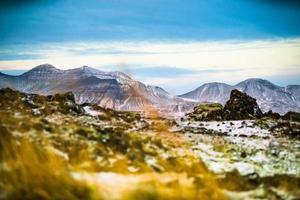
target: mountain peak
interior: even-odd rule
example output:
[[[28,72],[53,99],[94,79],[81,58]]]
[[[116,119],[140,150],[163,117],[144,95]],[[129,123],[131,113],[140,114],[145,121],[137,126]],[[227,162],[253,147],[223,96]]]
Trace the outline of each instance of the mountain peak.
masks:
[[[87,66],[84,65],[84,66],[76,68],[65,70],[65,72],[70,73],[74,73],[76,74],[89,76],[92,75],[101,75],[101,76],[105,74],[104,72],[95,68],[94,68]]]
[[[260,78],[249,78],[244,81],[267,81],[267,80]]]
[[[261,78],[248,78],[250,79],[246,79],[246,80],[241,82],[241,83],[243,82],[250,83],[254,83],[268,85],[272,85],[277,87],[279,87],[269,81]]]
[[[98,71],[98,69],[84,65],[85,66],[80,67],[81,69],[85,71],[96,70]]]
[[[98,73],[103,73],[101,70],[91,67],[85,65],[79,68],[83,73],[92,73],[93,75],[93,73],[97,74]]]
[[[31,69],[30,71],[37,71],[48,70],[46,71],[52,70],[56,71],[60,70],[58,69],[52,65],[50,64],[41,64],[43,65],[39,65]]]
[[[228,100],[230,91],[232,90],[232,86],[229,85],[224,83],[216,82],[210,82],[212,83],[207,83],[202,85],[194,90],[185,94],[179,96],[181,97],[189,99],[198,100],[204,102],[219,102],[223,104]]]
[[[200,86],[201,87],[216,87],[219,86],[217,87],[224,86],[230,86],[228,84],[219,82],[209,82],[211,83],[206,83]]]
[[[158,93],[166,95],[170,95],[166,90],[158,86],[156,86],[148,85],[147,87],[151,89],[156,93]]]
[[[52,65],[48,64],[41,64],[43,65],[39,65],[35,67],[21,75],[22,76],[35,76],[37,74],[47,74],[58,73],[62,71],[58,69]]]
[[[262,86],[272,89],[276,89],[280,88],[280,87],[274,84],[267,80],[259,78],[249,78],[251,79],[246,79],[246,80],[241,82],[236,85],[239,89],[244,88],[244,89],[249,88],[259,88],[260,90],[261,86]]]

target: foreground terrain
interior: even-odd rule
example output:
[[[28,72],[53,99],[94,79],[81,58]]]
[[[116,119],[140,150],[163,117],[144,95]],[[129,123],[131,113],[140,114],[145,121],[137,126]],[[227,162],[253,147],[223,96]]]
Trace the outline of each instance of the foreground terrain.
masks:
[[[256,118],[255,115],[263,115],[257,110],[253,113],[238,112],[244,117],[253,119],[231,120],[237,113],[230,110],[237,105],[227,105],[226,109],[219,106],[213,108],[214,112],[222,112],[226,118],[214,120],[214,115],[206,115],[212,119],[200,121],[199,109],[177,121],[160,118],[150,106],[145,115],[133,112],[116,111],[105,109],[93,104],[76,104],[73,93],[58,94],[47,96],[21,93],[10,89],[0,89],[0,96],[0,178],[0,199],[144,199],[296,199],[300,199],[299,122],[296,118],[284,119],[276,119],[268,116]]]
[[[138,113],[122,112],[117,112],[89,104],[81,105],[75,104],[73,93],[60,94],[49,96],[29,95],[17,92],[10,89],[1,89],[0,94],[0,120],[1,138],[0,199],[200,199],[225,199],[224,195],[213,176],[199,158],[190,150],[190,146],[181,135],[170,133],[168,129],[168,122],[153,115],[152,119],[142,118]]]

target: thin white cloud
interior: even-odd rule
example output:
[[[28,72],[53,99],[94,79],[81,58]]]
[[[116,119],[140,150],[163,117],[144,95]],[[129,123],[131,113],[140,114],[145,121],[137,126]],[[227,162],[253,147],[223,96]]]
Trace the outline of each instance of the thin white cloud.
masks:
[[[28,69],[42,63],[50,63],[62,68],[70,68],[83,65],[97,66],[118,65],[130,65],[132,64],[144,66],[175,66],[192,69],[206,69],[228,67],[234,68],[261,67],[268,68],[272,70],[284,67],[295,66],[300,65],[300,38],[295,39],[289,39],[262,41],[238,41],[206,42],[165,42],[167,43],[157,42],[150,43],[144,42],[128,42],[98,43],[96,42],[80,43],[45,44],[41,46],[37,46],[23,47],[19,49],[16,46],[14,50],[17,55],[23,54],[28,54],[35,55],[38,59],[24,59],[6,60],[3,55],[0,64],[0,69],[8,69],[12,68],[17,69],[24,68]],[[8,51],[7,49],[1,49],[0,55]],[[9,54],[15,53],[10,50]]]

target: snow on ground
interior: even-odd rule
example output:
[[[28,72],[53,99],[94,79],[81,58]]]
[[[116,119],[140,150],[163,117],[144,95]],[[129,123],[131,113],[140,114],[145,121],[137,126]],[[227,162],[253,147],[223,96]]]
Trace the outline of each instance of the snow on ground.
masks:
[[[272,176],[276,174],[287,174],[300,176],[300,151],[299,153],[300,141],[289,138],[274,136],[269,130],[260,128],[259,126],[255,125],[255,121],[251,120],[247,120],[243,121],[231,121],[189,122],[178,122],[180,129],[185,131],[185,136],[192,144],[192,148],[206,164],[210,170],[218,174],[231,171],[235,169],[241,174],[244,175],[256,173],[263,177],[266,176]],[[203,130],[203,128],[209,130],[220,133],[218,135]]]
[[[239,120],[237,121],[221,121],[197,122],[183,122],[180,124],[184,127],[189,126],[187,127],[198,128],[206,128],[206,129],[215,131],[225,133],[230,136],[235,136],[248,137],[252,136],[263,137],[269,137],[270,135],[270,131],[265,129],[261,129],[260,127],[255,125],[253,120],[247,120],[241,121],[243,120]]]
[[[83,106],[84,111],[88,114],[92,116],[97,116],[103,114],[101,112],[94,110],[89,106],[85,106],[84,108]]]

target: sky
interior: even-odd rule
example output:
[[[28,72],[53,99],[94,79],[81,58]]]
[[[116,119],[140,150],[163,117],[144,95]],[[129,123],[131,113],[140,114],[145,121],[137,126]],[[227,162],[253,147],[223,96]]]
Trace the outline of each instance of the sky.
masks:
[[[86,65],[106,71],[120,70],[128,73],[135,78],[147,84],[157,85],[174,94],[181,94],[196,88],[205,82],[224,82],[230,84],[235,84],[247,78],[262,78],[267,79],[279,85],[300,84],[300,19],[300,1],[293,0],[182,0],[26,0],[1,0],[0,5],[0,71],[11,74],[19,74],[40,64],[49,63],[61,69],[68,69]]]

